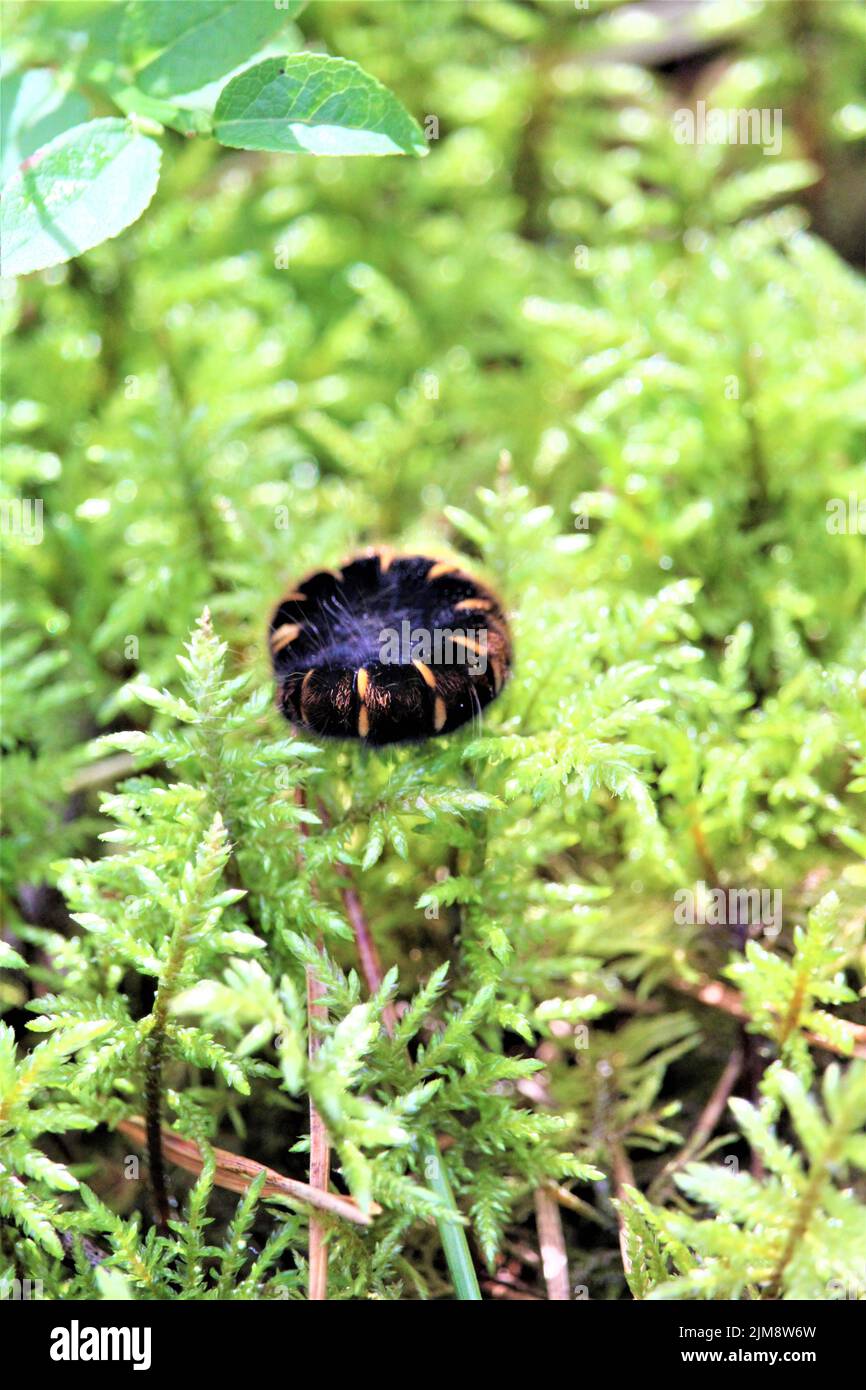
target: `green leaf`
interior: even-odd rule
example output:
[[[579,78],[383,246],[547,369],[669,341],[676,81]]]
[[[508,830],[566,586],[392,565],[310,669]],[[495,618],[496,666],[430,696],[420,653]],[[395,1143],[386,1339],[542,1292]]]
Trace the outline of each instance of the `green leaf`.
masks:
[[[101,1037],[117,1026],[113,1019],[99,1019],[72,1024],[45,1044],[46,1052],[55,1057],[67,1056]],[[30,1053],[31,1062],[35,1054]]]
[[[140,216],[153,197],[158,182],[161,150],[154,141],[140,134],[125,120],[110,118],[88,122],[69,129],[44,146],[13,175],[3,191],[0,230],[2,234],[2,274],[8,277],[31,273],[68,260],[120,233]]]
[[[131,1284],[124,1274],[117,1270],[110,1270],[100,1265],[93,1271],[100,1299],[114,1301],[127,1301],[134,1300],[134,1295]]]
[[[767,164],[731,177],[724,181],[713,199],[714,211],[719,218],[733,221],[746,215],[762,203],[800,190],[817,181],[821,175],[820,168],[809,160],[769,160]]]
[[[0,969],[10,970],[22,968],[26,968],[26,960],[6,942],[0,940]]]
[[[22,1182],[13,1174],[8,1174],[0,1164],[0,1212],[10,1217],[27,1233],[57,1259],[63,1259],[63,1249],[51,1221],[47,1209],[32,1196]]]
[[[133,85],[113,85],[110,89],[112,100],[125,114],[167,126],[186,135],[211,135],[212,121],[209,112],[196,105],[188,107],[149,96]]]
[[[78,1189],[78,1180],[70,1173],[66,1167],[50,1159],[38,1150],[32,1150],[23,1153],[20,1167],[22,1172],[33,1179],[43,1182],[52,1189],[69,1192]]]
[[[192,92],[225,75],[254,54],[303,7],[304,0],[294,0],[278,8],[271,0],[135,0],[127,6],[120,38],[127,61],[136,71],[135,86],[147,96],[165,99]]]
[[[80,94],[66,90],[52,70],[40,68],[11,73],[4,78],[0,92],[0,187],[24,161],[60,133],[87,120],[89,115],[88,104]]]
[[[381,825],[373,825],[370,829],[362,861],[362,868],[365,872],[374,866],[381,856],[384,846],[385,839],[384,830]]]
[[[350,155],[427,154],[423,132],[394,95],[352,61],[304,53],[290,58],[265,60],[237,76],[221,92],[215,111],[215,136],[223,144],[231,147],[327,155]]]
[[[453,1214],[453,1219],[442,1218],[437,1222],[447,1265],[453,1282],[455,1298],[460,1301],[480,1301],[481,1295],[465,1232],[460,1224],[460,1214],[455,1201],[449,1180],[445,1161],[433,1140],[423,1140],[424,1170],[431,1187],[445,1202]]]

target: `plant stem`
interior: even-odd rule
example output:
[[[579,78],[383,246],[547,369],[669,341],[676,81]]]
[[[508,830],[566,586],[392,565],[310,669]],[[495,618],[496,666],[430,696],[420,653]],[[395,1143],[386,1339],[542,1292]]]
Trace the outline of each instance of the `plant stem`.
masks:
[[[736,990],[718,981],[705,978],[697,982],[675,979],[670,982],[674,989],[693,998],[704,1005],[718,1009],[740,1020],[748,1021],[749,1017],[741,996]],[[844,1047],[811,1031],[804,1031],[804,1035],[809,1042],[825,1051],[845,1057],[852,1056],[866,1058],[866,1026],[839,1017],[835,1024],[848,1034],[851,1040],[850,1051]]]
[[[145,1102],[149,1168],[158,1225],[162,1234],[167,1234],[170,1209],[163,1159],[161,1125],[162,1095],[162,1073],[170,1005],[185,958],[190,934],[194,929],[196,917],[196,902],[187,898],[172,932],[165,968],[160,978],[151,1014],[152,1023],[145,1050]],[[205,870],[201,887],[220,870],[224,861],[217,858],[218,849],[224,838],[224,825],[218,813],[211,824],[196,861]]]
[[[327,1129],[311,1098],[309,1104],[310,1132],[310,1157],[309,1172],[311,1188],[324,1192],[328,1190],[330,1175],[330,1150]],[[326,1241],[326,1228],[315,1216],[311,1216],[309,1228],[309,1264],[308,1297],[309,1301],[325,1301],[327,1297],[328,1257]],[[312,1060],[321,1044],[315,1030],[315,1021],[327,1020],[327,1008],[319,1002],[325,991],[311,967],[306,969],[306,984],[308,1031],[308,1056]],[[296,785],[294,795],[296,805],[306,807],[306,794],[303,785]],[[308,834],[308,825],[302,821],[300,827],[302,842]],[[302,862],[303,852],[299,851],[298,860]],[[320,938],[318,945],[321,952],[322,946]]]
[[[563,1206],[584,1218],[606,1229],[612,1227],[613,1223],[591,1205],[566,1188],[559,1184],[548,1184],[548,1190],[559,1205]]]
[[[828,1181],[829,1170],[837,1160],[845,1132],[840,1122],[840,1128],[831,1138],[822,1156],[814,1163],[808,1183],[798,1205],[795,1218],[790,1229],[783,1251],[775,1268],[764,1296],[765,1300],[776,1300],[779,1296],[785,1272],[795,1251],[807,1232],[820,1198],[822,1186]]]
[[[631,1260],[628,1253],[628,1232],[622,1209],[624,1203],[627,1199],[624,1190],[626,1186],[635,1187],[633,1170],[623,1145],[619,1140],[612,1140],[610,1146],[613,1168],[614,1189],[619,1202],[616,1213],[619,1230],[619,1242],[623,1268],[627,1276],[631,1271]]]
[[[352,927],[363,975],[372,994],[381,986],[383,975],[377,948],[367,925],[358,894],[352,886],[347,886],[342,892],[343,901]],[[396,1011],[393,1003],[389,1002],[383,1007],[382,1020],[386,1032],[392,1037],[397,1021]],[[336,864],[337,871],[344,877],[350,876],[346,865]]]
[[[465,1232],[460,1222],[441,1219],[437,1222],[447,1263],[457,1298],[461,1300],[480,1300],[481,1296]],[[377,950],[364,915],[360,899],[351,882],[351,876],[346,866],[336,865],[341,876],[350,880],[343,892],[343,898],[353,931],[362,971],[369,994],[374,994],[380,989],[383,976]],[[459,1215],[441,1155],[432,1140],[422,1142],[426,1173],[435,1191],[443,1198],[455,1215]],[[389,1004],[383,1009],[382,1022],[388,1037],[393,1036],[397,1018],[393,1005]],[[326,812],[321,808],[322,820],[327,821]]]
[[[541,1187],[535,1190],[534,1199],[537,1231],[542,1259],[542,1265],[549,1301],[570,1301],[570,1282],[565,1243],[559,1207],[555,1197],[546,1189]]]
[[[174,933],[165,972],[158,986],[152,1012],[153,1026],[146,1045],[145,1080],[146,1120],[149,1170],[157,1224],[161,1234],[168,1234],[170,1203],[167,1187],[161,1136],[162,1076],[169,1002],[183,956],[186,932],[180,923]]]
[[[691,1134],[681,1151],[666,1164],[650,1187],[648,1195],[650,1201],[657,1202],[666,1190],[673,1175],[689,1162],[710,1138],[722,1114],[743,1067],[744,1049],[737,1045],[732,1052],[710,1097],[703,1109]]]
[[[320,1190],[248,1158],[220,1148],[212,1148],[212,1152],[216,1165],[214,1185],[242,1195],[263,1171],[266,1175],[261,1197],[285,1197],[295,1204],[313,1208],[362,1226],[370,1226],[373,1216],[380,1213],[381,1208],[373,1202],[367,1212],[362,1211],[353,1198]],[[185,1139],[169,1128],[163,1127],[161,1134],[163,1152],[173,1164],[195,1175],[201,1174],[204,1162],[199,1147],[194,1141]],[[147,1142],[147,1124],[141,1117],[132,1117],[117,1124],[117,1130],[139,1144]]]
[[[309,1301],[327,1301],[328,1255],[326,1242],[327,1228],[318,1216],[311,1215],[309,1226],[309,1270],[308,1293]],[[311,1098],[309,1105],[310,1125],[310,1154],[309,1175],[311,1188],[323,1191],[328,1189],[330,1173],[330,1150],[327,1130]],[[311,1060],[319,1049],[320,1041],[315,1031],[315,1020],[327,1020],[327,1008],[318,1001],[326,991],[309,966],[306,971],[308,1030],[308,1054]]]
[[[464,1229],[459,1222],[440,1219],[437,1223],[449,1272],[453,1282],[456,1298],[460,1301],[481,1301],[481,1296]],[[446,1168],[440,1152],[432,1140],[423,1140],[422,1147],[425,1174],[432,1188],[443,1200],[458,1218],[459,1214],[448,1178]]]
[[[160,1234],[167,1235],[170,1209],[162,1147],[161,1115],[162,1066],[164,1050],[164,1032],[156,1026],[147,1043],[145,1066],[145,1092],[148,1165],[155,1212],[155,1221]]]

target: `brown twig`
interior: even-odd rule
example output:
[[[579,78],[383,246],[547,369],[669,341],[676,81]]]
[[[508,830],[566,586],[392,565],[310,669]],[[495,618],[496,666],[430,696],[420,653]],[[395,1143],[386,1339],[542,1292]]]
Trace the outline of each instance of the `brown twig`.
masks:
[[[134,773],[137,766],[135,757],[129,753],[123,752],[103,759],[96,763],[79,769],[71,775],[66,784],[66,789],[70,794],[74,794],[111,784]]]
[[[169,1231],[170,1208],[162,1144],[161,1114],[162,1110],[162,1069],[165,1039],[165,1019],[158,1017],[156,1025],[146,1044],[145,1059],[145,1095],[146,1117],[145,1126],[149,1174],[156,1222],[160,1234],[167,1235]]]
[[[613,1175],[615,1192],[620,1204],[616,1209],[617,1222],[619,1230],[619,1240],[622,1262],[626,1276],[631,1272],[631,1261],[629,1256],[627,1243],[628,1235],[624,1216],[622,1210],[622,1203],[628,1200],[623,1190],[627,1186],[635,1187],[633,1171],[624,1147],[619,1140],[613,1140],[610,1145],[610,1149],[613,1165]]]
[[[671,982],[674,989],[695,999],[701,1003],[720,1010],[738,1019],[747,1021],[749,1016],[741,995],[737,991],[719,981],[706,979],[695,982],[676,979]],[[866,1058],[866,1026],[843,1019],[836,1019],[837,1025],[850,1036],[852,1046],[850,1052],[840,1045],[809,1031],[805,1031],[805,1037],[814,1045],[826,1051],[846,1057],[851,1055]]]
[[[376,946],[368,927],[358,894],[350,883],[342,891],[342,897],[354,936],[362,972],[370,994],[374,994],[382,987],[383,973]],[[382,1023],[388,1035],[392,1036],[397,1023],[397,1015],[393,1003],[389,1001],[382,1010]],[[350,878],[349,871],[345,865],[337,863],[336,867],[342,878]]]
[[[670,1178],[691,1160],[710,1138],[719,1121],[743,1067],[744,1055],[743,1049],[737,1045],[732,1052],[712,1093],[702,1111],[689,1138],[679,1153],[668,1162],[651,1185],[648,1195],[651,1201],[658,1201],[660,1195],[667,1188]]]
[[[308,1301],[327,1301],[328,1255],[326,1240],[327,1231],[322,1222],[311,1215],[309,1227],[309,1262]],[[328,1191],[330,1175],[330,1145],[326,1127],[310,1096],[309,1103],[310,1133],[310,1156],[309,1171],[311,1187],[323,1191]],[[308,1031],[308,1055],[311,1061],[317,1053],[320,1043],[315,1023],[327,1020],[327,1008],[319,1002],[326,991],[311,966],[306,968],[306,988]],[[306,807],[306,793],[302,784],[295,787],[295,801],[298,806]],[[301,821],[301,839],[307,838],[308,830],[307,822]],[[317,947],[322,951],[321,939]]]
[[[267,1175],[262,1191],[262,1197],[282,1196],[297,1204],[316,1209],[363,1226],[370,1226],[372,1217],[382,1210],[374,1203],[367,1212],[362,1211],[354,1199],[315,1188],[311,1185],[287,1177],[264,1165],[220,1148],[214,1148],[212,1152],[216,1163],[214,1182],[217,1187],[241,1194],[245,1192],[255,1178],[263,1172]],[[195,1175],[202,1171],[204,1159],[197,1144],[164,1127],[161,1132],[162,1150],[166,1158],[180,1168]],[[142,1147],[146,1146],[146,1124],[143,1117],[133,1117],[119,1123],[116,1129]]]
[[[311,1215],[309,1227],[309,1266],[308,1297],[310,1301],[325,1301],[327,1297],[328,1255],[326,1242],[327,1228],[317,1217]],[[309,1104],[310,1128],[310,1158],[309,1171],[311,1187],[324,1192],[328,1190],[330,1173],[330,1150],[327,1129],[311,1098]],[[327,1020],[327,1007],[318,1002],[326,991],[311,967],[306,968],[306,980],[308,1031],[308,1055],[313,1060],[320,1044],[315,1028],[316,1020]]]
[[[534,1195],[536,1225],[542,1261],[542,1267],[549,1301],[570,1301],[570,1281],[565,1243],[559,1207],[556,1198],[545,1187],[538,1187]]]
[[[375,995],[382,989],[383,975],[376,947],[366,921],[360,899],[352,884],[350,871],[345,865],[337,864],[336,868],[342,878],[347,880],[346,887],[341,891],[352,928],[362,972],[369,995]],[[388,1037],[392,1038],[396,1029],[397,1015],[393,1004],[389,1002],[382,1009],[382,1024]],[[327,812],[320,802],[319,812],[324,825],[330,824]],[[454,1202],[449,1190],[448,1200]],[[466,1259],[470,1258],[467,1248]],[[446,1179],[445,1185],[446,1191],[448,1187]]]
[[[690,831],[696,850],[704,871],[713,885],[717,884],[719,875],[700,822],[696,819],[690,824]]]
[[[336,871],[347,883],[341,894],[354,937],[362,973],[369,993],[376,994],[382,985],[383,973],[377,947],[367,924],[359,896],[351,881],[351,874],[347,866],[338,862],[335,866]],[[392,1036],[397,1023],[397,1015],[393,1004],[388,1002],[382,1010],[382,1023],[388,1035]],[[330,816],[321,801],[317,809],[324,825],[330,826]]]
[[[537,1294],[515,1289],[499,1280],[488,1280],[482,1282],[482,1288],[494,1298],[509,1301],[542,1301]]]
[[[560,1205],[593,1222],[603,1227],[608,1227],[612,1224],[598,1211],[590,1204],[563,1186],[556,1184],[550,1184],[548,1189],[552,1196]]]

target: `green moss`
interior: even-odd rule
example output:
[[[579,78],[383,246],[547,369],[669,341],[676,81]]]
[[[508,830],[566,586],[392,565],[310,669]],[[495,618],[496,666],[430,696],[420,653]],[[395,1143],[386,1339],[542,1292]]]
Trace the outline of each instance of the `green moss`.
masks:
[[[434,1217],[457,1231],[449,1183],[483,1284],[505,1248],[534,1243],[533,1194],[545,1183],[572,1190],[562,1216],[571,1283],[595,1297],[834,1298],[863,1280],[863,1039],[866,735],[862,447],[862,281],[823,238],[834,232],[813,180],[846,170],[855,115],[857,6],[775,6],[731,19],[731,62],[707,101],[783,109],[783,149],[678,145],[671,116],[683,100],[669,80],[637,63],[582,61],[611,43],[616,14],[560,6],[329,5],[303,15],[304,34],[359,62],[440,129],[427,161],[322,160],[238,153],[166,132],[161,189],[143,219],[120,238],[6,291],[6,499],[42,499],[42,540],[5,527],[4,886],[9,946],[0,991],[9,1019],[0,1057],[0,1277],[41,1278],[47,1297],[91,1298],[122,1285],[136,1297],[305,1298],[309,1213],[253,1192],[237,1200],[213,1184],[212,1144],[306,1182],[310,1101],[328,1125],[336,1187],[382,1209],[369,1225],[329,1221],[329,1296],[348,1299],[454,1296]],[[498,588],[513,617],[515,676],[480,728],[380,754],[293,738],[274,710],[263,636],[272,604],[294,579],[375,541],[457,550]],[[116,1126],[142,1113],[154,1029],[160,1033],[163,1122],[202,1145],[206,1167],[195,1182],[168,1162],[176,1206],[169,1235],[158,1235],[138,1151]],[[746,934],[741,923],[677,920],[676,895],[700,885],[781,893],[781,920]],[[675,1183],[665,1177],[737,1049],[746,1053],[734,1096]],[[346,890],[354,890],[387,974],[372,999],[360,970]],[[16,42],[28,64],[51,59],[39,5],[19,15]],[[328,1014],[309,1057],[306,972],[321,979]],[[437,1141],[448,1169],[444,1188],[425,1166]]]

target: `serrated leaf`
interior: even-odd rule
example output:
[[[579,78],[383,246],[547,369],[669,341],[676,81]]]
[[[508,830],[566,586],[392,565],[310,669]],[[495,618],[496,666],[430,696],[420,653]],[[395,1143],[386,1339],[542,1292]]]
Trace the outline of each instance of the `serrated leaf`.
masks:
[[[26,960],[5,941],[0,941],[0,969],[11,970],[13,969],[26,968]]]
[[[142,702],[155,709],[185,723],[197,723],[200,716],[183,698],[173,696],[166,690],[160,691],[144,683],[136,683],[129,687],[130,693]]]
[[[129,1301],[135,1298],[131,1285],[125,1275],[118,1270],[111,1270],[99,1265],[94,1272],[95,1280],[101,1299],[113,1301]]]
[[[136,72],[136,86],[149,97],[166,99],[194,91],[227,74],[258,52],[273,35],[302,9],[304,0],[289,0],[278,7],[270,0],[133,0],[126,8],[120,35],[125,57]]]
[[[366,871],[373,867],[380,857],[383,851],[385,839],[382,825],[371,826],[362,860],[362,869]]]
[[[0,1164],[0,1210],[10,1216],[51,1254],[58,1259],[63,1259],[63,1249],[49,1217],[43,1208],[29,1193],[26,1187],[13,1175],[7,1173]]]
[[[353,62],[328,56],[303,54],[260,62],[234,78],[221,92],[214,115],[214,132],[219,142],[230,147],[332,156],[427,154],[427,146],[419,126],[393,94]]]
[[[161,155],[159,146],[124,120],[109,118],[91,121],[67,130],[44,146],[13,174],[3,190],[0,212],[0,236],[2,240],[2,276],[18,276],[62,263],[119,234],[139,217],[150,202],[157,187]]]
[[[35,68],[6,75],[0,88],[0,188],[24,161],[62,132],[87,121],[89,114],[88,102],[78,93],[68,90],[50,68]]]

